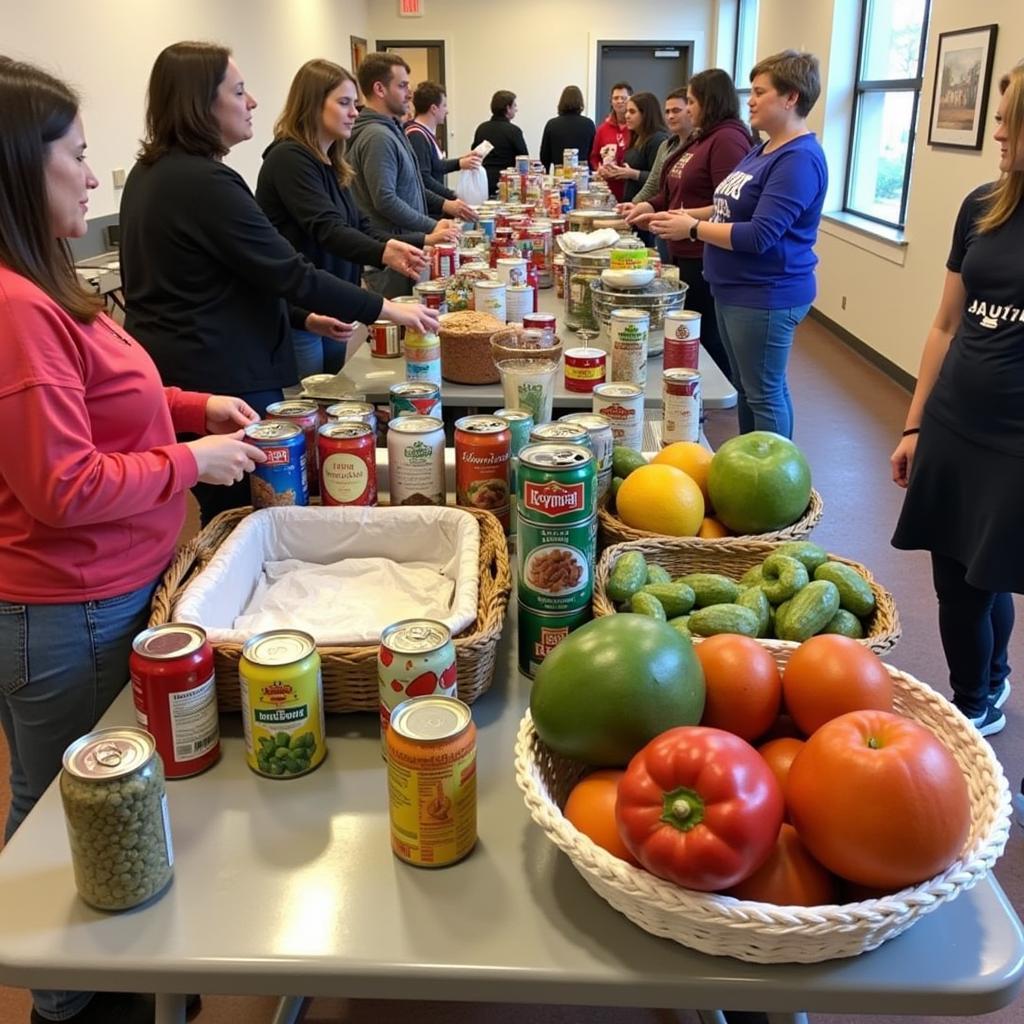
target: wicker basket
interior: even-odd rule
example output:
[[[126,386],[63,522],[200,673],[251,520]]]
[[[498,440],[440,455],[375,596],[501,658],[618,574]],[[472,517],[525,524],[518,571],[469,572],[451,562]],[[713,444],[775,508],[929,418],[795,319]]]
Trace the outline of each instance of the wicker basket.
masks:
[[[454,638],[458,675],[458,697],[471,704],[489,688],[493,678],[497,645],[500,638],[511,584],[507,544],[498,519],[489,512],[462,507],[462,511],[477,518],[480,533],[477,619],[469,629]],[[370,711],[378,710],[377,645],[369,646],[320,646],[325,711],[335,712]],[[181,549],[164,576],[154,596],[149,626],[170,622],[176,599],[193,575],[203,570],[221,543],[252,509],[247,507],[225,511],[216,517],[201,533]],[[241,644],[215,644],[214,655],[219,711],[235,711],[241,707],[238,665],[241,655]]]
[[[780,543],[725,538],[714,544],[692,539],[685,544],[676,539],[640,541],[613,545],[602,553],[595,571],[593,605],[594,617],[615,613],[615,606],[606,593],[607,580],[620,556],[629,551],[640,551],[647,561],[664,567],[673,577],[694,572],[710,572],[722,574],[738,580],[747,570],[760,563],[777,548]],[[893,595],[878,584],[867,568],[859,563],[830,553],[830,559],[852,567],[866,579],[875,597],[876,607],[866,637],[859,642],[881,656],[894,648],[901,636],[901,626]],[[799,644],[793,641],[765,639],[758,641],[773,651],[795,649]]]
[[[811,533],[822,517],[824,506],[822,497],[817,490],[812,489],[809,505],[803,516],[795,522],[779,530],[758,534],[706,539],[689,537],[671,538],[664,535],[628,527],[603,504],[598,513],[599,535],[599,548],[603,549],[613,544],[630,541],[664,540],[673,543],[682,543],[714,546],[737,541],[785,541],[802,539]]]
[[[611,855],[574,828],[560,812],[568,793],[587,768],[551,752],[536,735],[529,711],[522,720],[515,749],[516,778],[533,819],[567,855],[589,886],[642,929],[705,953],[728,956],[755,963],[815,962],[851,956],[876,948],[986,876],[1005,848],[1009,831],[1010,796],[1004,773],[990,746],[952,705],[928,686],[888,665],[893,682],[895,710],[925,725],[944,742],[964,772],[968,784],[972,823],[962,856],[945,871],[923,883],[890,896],[847,904],[810,907],[785,907],[688,890],[664,881]],[[788,652],[774,654],[780,665],[789,657]]]

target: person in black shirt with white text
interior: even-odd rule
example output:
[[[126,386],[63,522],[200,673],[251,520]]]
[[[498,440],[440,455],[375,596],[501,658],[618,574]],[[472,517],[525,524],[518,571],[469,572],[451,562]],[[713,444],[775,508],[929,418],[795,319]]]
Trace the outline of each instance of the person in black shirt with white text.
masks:
[[[1024,549],[1020,511],[1024,501],[1024,195],[1024,61],[1002,78],[994,138],[1000,145],[999,180],[972,191],[963,201],[956,221],[941,302],[926,342],[903,436],[891,457],[893,481],[908,490],[892,544],[899,549],[930,551],[938,603],[940,632],[956,705],[984,736],[1002,731],[1007,721],[1001,709],[1009,694],[1007,652],[1014,621],[1011,593],[1024,594]]]
[[[453,200],[457,198],[456,193],[447,186],[443,179],[450,172],[480,167],[481,161],[479,154],[471,152],[457,158],[446,159],[437,140],[437,128],[445,123],[448,113],[447,98],[443,87],[431,81],[420,82],[411,98],[415,117],[404,125],[405,134],[416,156],[425,189],[441,195],[446,199]]]

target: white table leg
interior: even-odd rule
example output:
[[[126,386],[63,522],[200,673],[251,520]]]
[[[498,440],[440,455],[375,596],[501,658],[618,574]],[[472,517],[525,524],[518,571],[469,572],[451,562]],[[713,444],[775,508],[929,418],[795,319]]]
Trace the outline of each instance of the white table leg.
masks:
[[[185,1024],[186,1018],[186,994],[176,994],[160,993],[155,996],[155,1024]]]

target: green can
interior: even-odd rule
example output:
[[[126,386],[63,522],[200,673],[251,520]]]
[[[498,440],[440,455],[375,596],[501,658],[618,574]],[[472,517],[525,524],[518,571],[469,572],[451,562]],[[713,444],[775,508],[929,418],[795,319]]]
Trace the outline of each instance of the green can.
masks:
[[[522,609],[560,620],[551,628],[574,628],[590,618],[596,542],[596,479],[593,453],[578,444],[530,444],[521,451],[517,495],[518,514],[517,531],[518,598]],[[525,672],[539,663],[533,653],[526,662],[523,655],[545,647],[538,637],[539,626],[531,629],[520,621],[520,631],[526,628],[531,638],[520,643],[521,666]]]
[[[539,666],[550,651],[573,630],[586,623],[591,617],[589,608],[562,614],[547,614],[536,611],[518,602],[518,650],[520,670],[530,678],[534,677]]]
[[[511,435],[509,470],[509,492],[513,497],[510,507],[510,534],[515,535],[517,516],[517,503],[514,497],[517,492],[518,453],[529,442],[534,423],[532,414],[525,410],[503,408],[496,411],[494,415],[504,420],[508,424]]]

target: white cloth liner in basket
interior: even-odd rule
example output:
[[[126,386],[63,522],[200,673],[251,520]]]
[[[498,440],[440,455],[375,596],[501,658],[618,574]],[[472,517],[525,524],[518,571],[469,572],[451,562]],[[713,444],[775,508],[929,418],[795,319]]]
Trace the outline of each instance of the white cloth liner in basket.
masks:
[[[265,563],[293,559],[325,565],[345,559],[384,559],[418,570],[437,573],[438,583],[454,583],[454,595],[446,614],[433,616],[457,634],[470,626],[477,616],[479,528],[475,518],[456,509],[425,506],[391,508],[310,506],[262,509],[245,518],[218,549],[204,570],[187,585],[171,611],[174,619],[202,625],[212,643],[244,643],[254,631],[234,629],[235,620],[246,610],[263,573]],[[337,590],[332,590],[335,629],[309,628],[320,645],[343,646],[378,642],[381,628],[395,621],[423,614],[414,601],[400,599],[394,590],[374,599],[365,586],[352,587],[351,600],[338,600]],[[302,607],[296,608],[287,625],[303,629]],[[391,570],[384,564],[376,565],[381,574]]]

